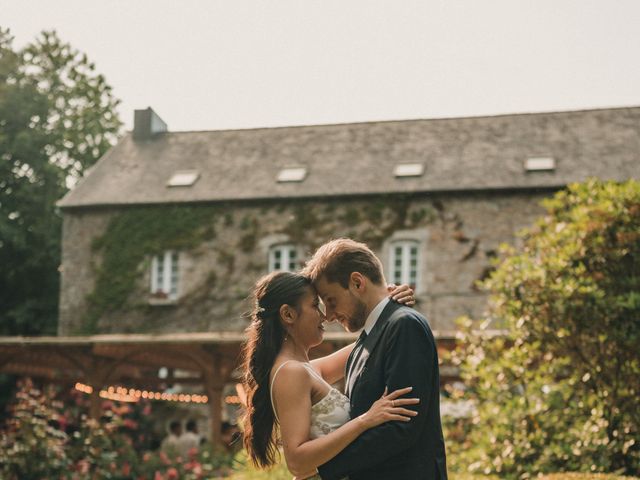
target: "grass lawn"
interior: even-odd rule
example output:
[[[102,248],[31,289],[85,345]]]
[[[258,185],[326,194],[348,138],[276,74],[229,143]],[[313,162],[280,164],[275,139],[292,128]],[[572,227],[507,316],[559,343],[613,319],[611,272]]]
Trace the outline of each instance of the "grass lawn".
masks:
[[[272,469],[267,471],[261,471],[254,468],[250,465],[244,452],[240,452],[237,458],[240,462],[248,466],[243,470],[239,471],[229,478],[232,480],[292,480],[292,475],[287,471],[283,458],[281,463],[277,465]],[[571,473],[557,473],[543,476],[538,480],[640,480],[639,478],[605,474]],[[499,480],[500,477],[494,476],[462,474],[449,471],[449,480]]]

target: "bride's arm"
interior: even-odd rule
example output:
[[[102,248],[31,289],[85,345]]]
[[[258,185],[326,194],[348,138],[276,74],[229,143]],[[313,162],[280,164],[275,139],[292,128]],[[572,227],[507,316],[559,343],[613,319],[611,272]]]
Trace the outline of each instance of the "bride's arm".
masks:
[[[284,453],[288,468],[294,475],[305,476],[314,471],[316,467],[330,460],[366,430],[382,423],[393,420],[408,421],[416,413],[403,407],[417,403],[417,399],[398,398],[408,393],[409,389],[398,390],[378,400],[368,412],[348,422],[329,434],[310,440],[311,401],[311,392],[312,382],[309,374],[302,365],[293,362],[283,367],[274,383],[273,391],[280,421],[280,429]]]
[[[333,384],[343,378],[345,374],[345,366],[349,355],[354,347],[355,342],[329,355],[313,360],[310,362],[314,369],[320,373],[324,380],[331,384]]]

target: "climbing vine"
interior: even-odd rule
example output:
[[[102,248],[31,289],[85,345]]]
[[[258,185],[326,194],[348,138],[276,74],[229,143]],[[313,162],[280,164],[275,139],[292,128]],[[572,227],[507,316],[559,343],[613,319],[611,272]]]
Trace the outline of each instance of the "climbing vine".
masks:
[[[323,209],[301,203],[292,208],[293,213],[282,232],[288,235],[292,242],[307,245],[313,250],[329,239],[341,236],[347,236],[366,243],[376,250],[397,230],[410,229],[430,223],[437,217],[436,212],[434,208],[415,205],[410,195],[394,195],[380,196],[370,200],[346,201],[336,199],[325,205]]]
[[[94,265],[96,273],[96,282],[94,290],[88,297],[88,309],[86,318],[78,333],[92,334],[96,332],[98,319],[105,313],[119,310],[124,307],[140,275],[140,267],[149,256],[160,254],[166,250],[183,250],[195,247],[204,241],[215,239],[215,220],[221,210],[221,206],[149,206],[122,211],[112,218],[104,234],[95,240],[92,246],[94,254],[98,254],[102,262]]]
[[[215,239],[217,235],[216,224],[220,227],[219,233],[232,228],[236,234],[213,246],[216,262],[227,279],[237,271],[252,272],[256,277],[266,270],[266,257],[262,263],[256,254],[257,242],[267,235],[277,233],[286,234],[290,242],[303,246],[309,254],[327,240],[341,236],[348,236],[368,244],[376,250],[397,230],[415,228],[429,223],[438,217],[435,209],[406,195],[390,195],[370,200],[350,200],[300,201],[293,204],[275,203],[261,206],[201,205],[148,206],[126,209],[112,217],[103,235],[96,239],[92,245],[95,261],[93,266],[96,280],[94,291],[87,296],[88,306],[85,320],[77,333],[89,334],[98,332],[98,322],[105,314],[140,307],[130,303],[131,295],[148,264],[148,259],[167,250],[192,251],[205,242]],[[191,292],[187,292],[181,303],[192,305],[210,292],[217,279],[215,272],[210,272],[206,282]],[[243,291],[246,287],[243,278],[231,285]]]

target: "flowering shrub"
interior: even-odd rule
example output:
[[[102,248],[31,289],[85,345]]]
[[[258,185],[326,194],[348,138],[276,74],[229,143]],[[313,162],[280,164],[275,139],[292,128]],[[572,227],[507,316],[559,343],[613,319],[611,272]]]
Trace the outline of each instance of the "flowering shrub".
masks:
[[[76,396],[74,403],[63,410],[63,403],[56,400],[53,389],[42,391],[34,387],[31,381],[25,380],[21,385],[11,410],[10,419],[0,433],[0,478],[8,480],[37,479],[83,480],[98,479],[175,480],[179,479],[190,480],[226,477],[232,474],[235,465],[233,457],[205,446],[191,452],[187,458],[176,457],[172,458],[161,452],[154,452],[138,448],[147,441],[136,417],[148,417],[150,406],[145,404],[140,407],[144,415],[137,415],[130,405],[103,402],[103,418],[99,421],[90,419],[82,412],[86,410],[82,397]]]
[[[12,407],[11,414],[0,438],[0,477],[6,479],[19,479],[28,478],[37,479],[60,478],[71,465],[65,447],[67,443],[67,435],[56,426],[60,416],[59,412],[61,405],[49,402],[50,394],[34,388],[31,382],[25,382],[23,388],[16,394],[16,402]]]

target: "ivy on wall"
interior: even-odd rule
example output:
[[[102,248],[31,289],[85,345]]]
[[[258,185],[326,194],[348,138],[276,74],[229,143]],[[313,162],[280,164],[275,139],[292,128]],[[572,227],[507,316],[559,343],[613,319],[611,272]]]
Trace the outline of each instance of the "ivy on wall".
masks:
[[[325,203],[324,209],[311,207],[307,204],[301,203],[292,207],[292,214],[288,223],[282,232],[288,235],[292,242],[309,246],[313,250],[331,238],[346,236],[368,244],[372,249],[379,249],[382,245],[395,231],[414,228],[431,223],[437,217],[435,209],[428,207],[415,208],[412,195],[396,195],[376,196],[369,200],[348,201],[335,199]]]
[[[133,308],[128,302],[151,257],[167,250],[192,251],[205,242],[216,238],[216,223],[219,219],[222,228],[236,228],[237,239],[234,245],[216,245],[217,261],[227,277],[236,269],[242,268],[253,272],[258,277],[261,269],[266,273],[266,257],[263,265],[257,265],[252,255],[260,239],[269,234],[280,233],[286,234],[291,242],[305,247],[309,253],[329,239],[347,235],[376,249],[397,230],[415,228],[433,222],[438,216],[434,208],[414,203],[410,195],[388,195],[369,200],[349,200],[299,201],[294,204],[276,203],[256,208],[226,205],[185,205],[137,207],[121,211],[112,218],[104,234],[92,244],[95,261],[94,268],[96,281],[94,290],[88,297],[88,308],[84,323],[76,333],[90,334],[98,332],[98,321],[104,314]],[[215,271],[203,286],[188,294],[181,301],[189,305],[200,301],[216,281]],[[236,258],[237,254],[248,257],[248,262],[239,263]],[[276,221],[266,219],[271,213],[281,218]],[[243,292],[245,286],[237,285]]]
[[[207,205],[208,206],[159,206],[139,207],[122,211],[112,218],[104,234],[95,240],[92,246],[93,252],[100,255],[101,262],[95,265],[96,282],[94,290],[88,297],[88,309],[86,318],[78,333],[90,334],[96,333],[98,320],[105,313],[119,310],[124,307],[140,275],[140,267],[149,256],[157,255],[167,250],[185,250],[193,248],[205,241],[215,238],[215,220],[223,207]]]

